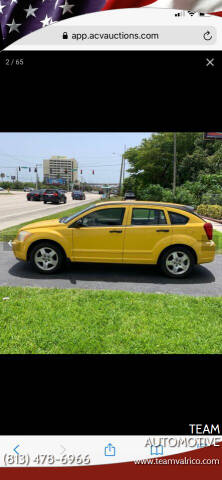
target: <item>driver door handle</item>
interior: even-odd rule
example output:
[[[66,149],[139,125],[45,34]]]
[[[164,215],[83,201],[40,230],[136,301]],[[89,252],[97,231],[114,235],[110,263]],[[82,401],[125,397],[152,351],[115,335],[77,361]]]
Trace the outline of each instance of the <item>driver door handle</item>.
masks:
[[[156,232],[169,232],[169,229],[157,229]]]
[[[110,230],[109,233],[122,233],[122,230]]]

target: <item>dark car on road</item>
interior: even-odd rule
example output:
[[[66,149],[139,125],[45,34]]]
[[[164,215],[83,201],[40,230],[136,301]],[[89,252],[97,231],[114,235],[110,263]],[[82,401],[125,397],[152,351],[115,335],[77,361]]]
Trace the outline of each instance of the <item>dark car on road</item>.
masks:
[[[136,198],[135,194],[133,193],[135,192],[129,191],[127,192],[126,192],[124,196],[124,200],[135,200]]]
[[[46,189],[43,194],[43,198],[44,204],[49,203],[59,204],[60,203],[65,203],[67,202],[67,198],[65,194],[61,191],[58,189]]]
[[[75,200],[85,200],[85,193],[83,191],[79,190],[76,190],[72,191],[72,199]]]
[[[43,199],[43,195],[45,191],[45,189],[41,189],[39,190],[34,190],[27,193],[27,197],[26,195],[28,201],[42,201]]]

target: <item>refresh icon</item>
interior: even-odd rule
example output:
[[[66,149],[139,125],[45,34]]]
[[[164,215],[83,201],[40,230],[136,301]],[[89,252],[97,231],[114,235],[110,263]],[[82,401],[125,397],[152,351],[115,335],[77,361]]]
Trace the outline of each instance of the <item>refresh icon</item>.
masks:
[[[210,41],[213,37],[210,31],[208,30],[204,33],[203,37],[206,41]]]

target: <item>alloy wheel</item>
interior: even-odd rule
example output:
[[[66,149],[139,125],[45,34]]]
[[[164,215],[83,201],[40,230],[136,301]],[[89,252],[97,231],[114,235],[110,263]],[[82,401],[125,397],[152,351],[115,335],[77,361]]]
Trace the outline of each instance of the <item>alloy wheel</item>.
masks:
[[[58,266],[59,258],[57,252],[51,247],[43,247],[39,249],[35,253],[34,257],[34,261],[38,268],[44,271],[49,271],[54,269]]]
[[[169,254],[166,259],[166,269],[167,269],[169,273],[176,275],[181,275],[187,272],[190,266],[190,259],[188,255],[188,254],[183,251],[174,251],[170,253]]]

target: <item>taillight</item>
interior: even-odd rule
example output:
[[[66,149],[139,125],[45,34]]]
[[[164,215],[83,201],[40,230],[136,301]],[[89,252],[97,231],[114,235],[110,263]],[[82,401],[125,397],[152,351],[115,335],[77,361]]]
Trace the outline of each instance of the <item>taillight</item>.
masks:
[[[212,240],[213,234],[213,226],[212,224],[207,222],[207,223],[204,224],[204,228],[208,238],[208,240]]]
[[[54,196],[58,196],[58,193],[53,193]]]

